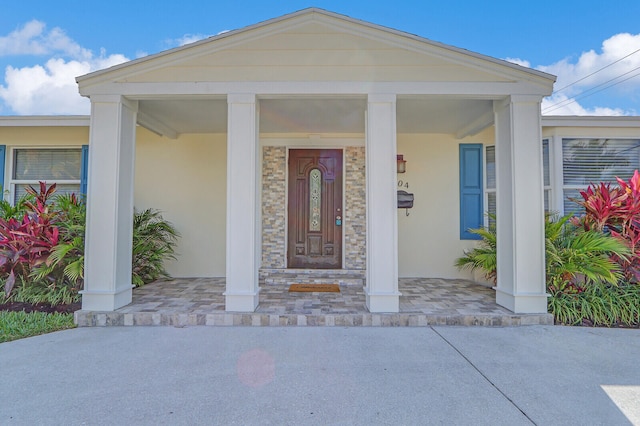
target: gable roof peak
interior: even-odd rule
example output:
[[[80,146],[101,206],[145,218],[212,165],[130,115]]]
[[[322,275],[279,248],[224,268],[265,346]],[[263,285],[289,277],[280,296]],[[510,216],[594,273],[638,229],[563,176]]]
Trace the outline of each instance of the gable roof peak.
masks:
[[[408,39],[416,43],[445,52],[447,56],[451,54],[478,60],[521,73],[545,80],[555,81],[556,77],[550,74],[472,51],[428,39],[421,36],[355,18],[316,7],[310,7],[263,21],[237,29],[222,32],[216,35],[181,46],[163,51],[104,69],[96,71],[77,77],[76,81],[80,84],[86,81],[115,71],[178,54],[205,45],[243,34],[275,25],[285,25],[286,21],[298,21],[303,22],[307,19],[313,21],[317,19],[319,21],[348,24],[359,27],[364,31],[368,30],[392,37],[400,37]]]

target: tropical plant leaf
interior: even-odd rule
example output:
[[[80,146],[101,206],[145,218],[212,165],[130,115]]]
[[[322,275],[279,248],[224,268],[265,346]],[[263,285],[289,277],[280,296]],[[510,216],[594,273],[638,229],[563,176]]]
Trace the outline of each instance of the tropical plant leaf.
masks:
[[[13,270],[11,270],[5,282],[4,289],[5,293],[5,297],[9,296],[15,284],[16,278]]]

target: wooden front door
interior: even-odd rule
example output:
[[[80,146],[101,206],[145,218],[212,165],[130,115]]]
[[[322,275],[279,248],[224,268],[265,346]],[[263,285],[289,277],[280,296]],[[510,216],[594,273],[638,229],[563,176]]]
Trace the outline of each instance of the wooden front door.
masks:
[[[288,268],[337,269],[342,268],[342,224],[344,220],[342,205],[343,157],[342,149],[293,149],[289,151],[288,216]]]

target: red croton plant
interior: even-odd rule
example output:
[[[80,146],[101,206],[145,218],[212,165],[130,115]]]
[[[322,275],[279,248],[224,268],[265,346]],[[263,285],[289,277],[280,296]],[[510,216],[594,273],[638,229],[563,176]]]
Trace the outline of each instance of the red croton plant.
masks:
[[[39,192],[29,186],[25,190],[36,198],[34,202],[28,201],[24,204],[28,211],[21,220],[0,218],[0,277],[6,277],[4,286],[5,296],[9,296],[16,282],[17,276],[27,277],[33,268],[45,262],[51,253],[52,249],[58,244],[59,236],[59,229],[55,225],[56,213],[51,212],[48,201],[56,191],[56,185],[52,184],[48,189],[44,182],[40,182]]]
[[[631,256],[625,259],[613,257],[615,261],[621,265],[626,281],[640,283],[640,175],[637,169],[628,182],[616,177],[619,186],[613,186],[607,183],[591,184],[586,191],[581,191],[582,200],[574,200],[585,209],[585,215],[573,220],[574,224],[582,226],[587,230],[591,229],[602,232],[610,232],[613,236],[623,239],[631,249]]]

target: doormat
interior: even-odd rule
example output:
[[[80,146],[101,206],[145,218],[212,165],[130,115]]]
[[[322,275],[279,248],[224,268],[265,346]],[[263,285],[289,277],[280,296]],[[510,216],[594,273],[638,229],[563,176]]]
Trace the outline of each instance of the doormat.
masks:
[[[340,292],[339,284],[291,284],[288,292]]]

